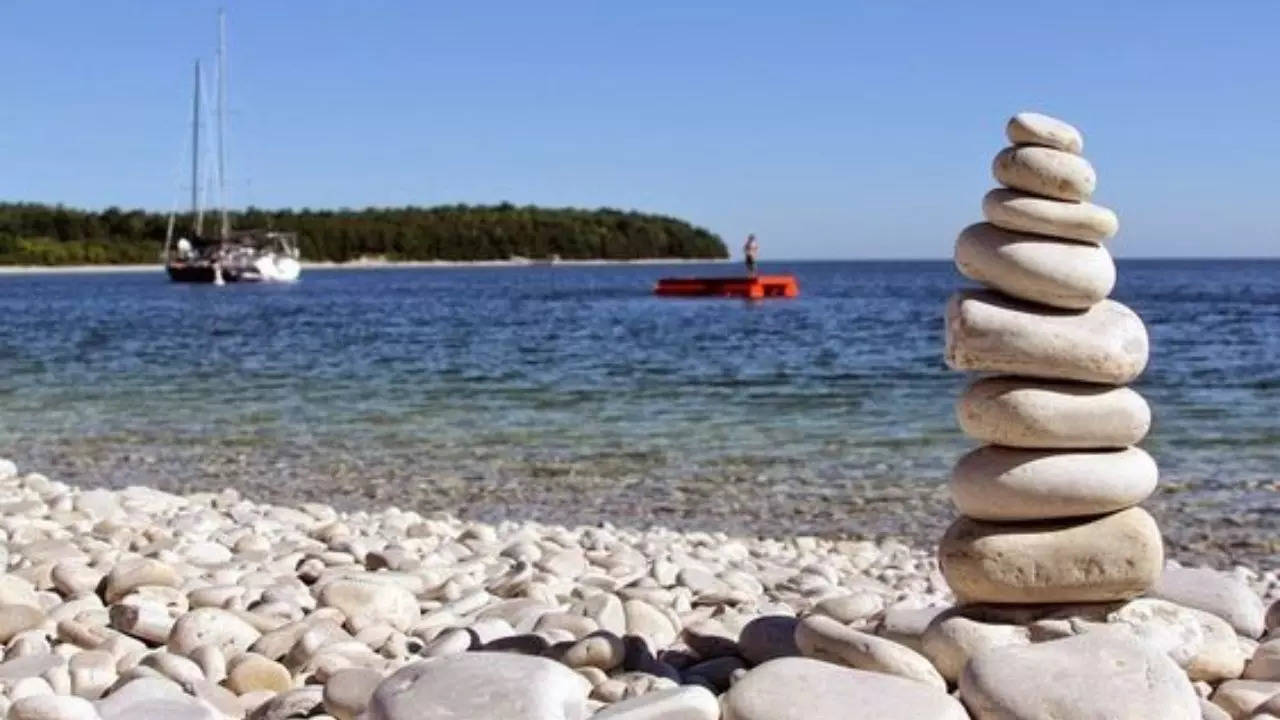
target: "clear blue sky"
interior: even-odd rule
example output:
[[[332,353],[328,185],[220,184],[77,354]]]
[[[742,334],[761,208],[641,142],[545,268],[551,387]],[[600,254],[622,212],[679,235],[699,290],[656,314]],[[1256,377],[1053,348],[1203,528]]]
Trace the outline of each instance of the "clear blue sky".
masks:
[[[650,0],[638,2],[253,1],[228,1],[232,205],[316,207],[500,202],[632,208],[674,214],[720,233],[735,251],[748,231],[760,234],[765,257],[946,257],[961,227],[976,220],[1008,114],[1027,108],[1058,115],[1081,127],[1100,181],[1095,200],[1116,210],[1122,221],[1114,252],[1120,256],[1280,255],[1276,200],[1280,159],[1280,2],[992,2],[800,0],[795,2]],[[0,0],[0,199],[168,209],[180,192],[178,172],[187,131],[192,59],[213,59],[218,3],[205,0]]]

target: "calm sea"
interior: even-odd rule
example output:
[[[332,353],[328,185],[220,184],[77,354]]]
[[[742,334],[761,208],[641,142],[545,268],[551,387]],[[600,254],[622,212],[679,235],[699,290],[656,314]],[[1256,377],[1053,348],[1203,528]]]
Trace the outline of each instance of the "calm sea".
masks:
[[[964,381],[942,364],[942,307],[961,281],[949,262],[776,262],[763,269],[796,273],[802,297],[792,301],[672,300],[652,297],[649,289],[660,275],[737,272],[737,266],[592,266],[308,271],[296,286],[187,286],[170,284],[161,273],[0,276],[0,453],[64,481],[116,485],[139,483],[189,489],[234,485],[266,499],[315,498],[342,504],[379,500],[486,516],[528,513],[554,520],[688,521],[710,513],[746,530],[853,531],[846,518],[879,492],[901,499],[915,486],[932,499],[954,459],[970,445],[956,430],[951,406]],[[1280,261],[1122,261],[1116,296],[1144,316],[1152,338],[1152,361],[1138,388],[1153,404],[1157,423],[1146,445],[1161,464],[1166,491],[1268,504],[1280,454]]]

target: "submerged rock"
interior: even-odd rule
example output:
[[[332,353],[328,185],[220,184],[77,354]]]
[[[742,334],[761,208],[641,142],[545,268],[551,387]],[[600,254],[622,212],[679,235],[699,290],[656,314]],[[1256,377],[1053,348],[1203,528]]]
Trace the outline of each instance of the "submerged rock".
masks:
[[[918,681],[945,692],[947,683],[925,657],[906,647],[889,640],[849,628],[828,617],[816,615],[801,620],[796,630],[796,645],[805,656],[847,666],[852,668],[894,675]]]

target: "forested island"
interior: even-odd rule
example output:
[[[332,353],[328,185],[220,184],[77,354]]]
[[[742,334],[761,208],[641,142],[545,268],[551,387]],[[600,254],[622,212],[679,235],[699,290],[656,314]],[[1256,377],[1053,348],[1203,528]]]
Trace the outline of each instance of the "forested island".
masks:
[[[727,257],[726,246],[717,235],[678,219],[665,216],[604,208],[595,210],[543,208],[504,204],[488,206],[453,205],[449,206],[320,210],[267,210],[252,208],[230,214],[233,228],[263,228],[297,232],[304,260],[342,262],[371,258],[393,261],[460,261],[503,260],[515,257],[543,259],[555,256],[568,260],[602,259],[681,258],[717,259]],[[169,220],[167,214],[111,207],[98,212],[35,203],[0,203],[0,264],[41,265],[157,263]],[[188,214],[177,216],[175,236],[190,232],[192,217]],[[216,216],[205,215],[206,229],[216,227]]]

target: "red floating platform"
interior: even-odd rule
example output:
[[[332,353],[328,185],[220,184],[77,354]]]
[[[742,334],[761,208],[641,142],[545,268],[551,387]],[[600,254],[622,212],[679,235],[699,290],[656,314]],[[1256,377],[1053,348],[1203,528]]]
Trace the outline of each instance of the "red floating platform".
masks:
[[[798,296],[798,286],[794,277],[790,275],[763,275],[751,277],[661,278],[653,290],[656,295],[674,297],[736,297],[752,299],[759,299],[775,297],[792,298]]]

